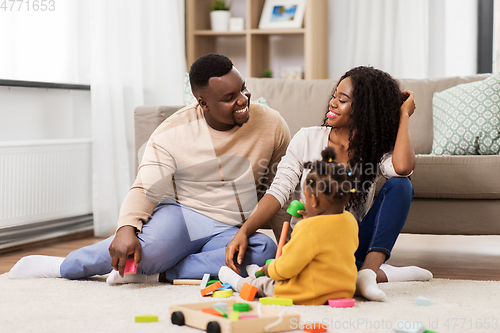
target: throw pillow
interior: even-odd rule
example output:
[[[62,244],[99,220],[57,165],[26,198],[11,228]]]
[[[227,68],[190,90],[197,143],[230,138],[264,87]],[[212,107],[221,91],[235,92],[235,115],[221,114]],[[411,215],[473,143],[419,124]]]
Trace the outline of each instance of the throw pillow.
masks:
[[[500,73],[496,73],[482,81],[458,85],[433,95],[433,107],[434,137],[432,149],[432,153],[438,155],[448,154],[453,155],[488,155],[499,154],[500,150]]]

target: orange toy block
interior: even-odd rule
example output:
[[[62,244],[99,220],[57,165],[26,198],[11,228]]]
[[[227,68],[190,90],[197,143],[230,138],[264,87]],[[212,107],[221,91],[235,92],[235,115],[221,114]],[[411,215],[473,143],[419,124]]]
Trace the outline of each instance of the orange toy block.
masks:
[[[210,314],[221,317],[224,317],[224,315],[220,312],[213,308],[204,308],[200,310],[202,311],[202,312]],[[227,318],[227,315],[226,316]]]
[[[316,322],[312,324],[313,325],[309,324],[305,325],[304,330],[305,332],[314,333],[327,332],[327,326],[318,322]]]
[[[245,282],[239,294],[240,297],[248,301],[253,301],[255,297],[257,291],[257,287],[251,285]]]
[[[214,283],[207,287],[203,289],[201,289],[201,295],[204,296],[214,291],[219,288],[222,288],[222,284],[218,281],[219,282]]]

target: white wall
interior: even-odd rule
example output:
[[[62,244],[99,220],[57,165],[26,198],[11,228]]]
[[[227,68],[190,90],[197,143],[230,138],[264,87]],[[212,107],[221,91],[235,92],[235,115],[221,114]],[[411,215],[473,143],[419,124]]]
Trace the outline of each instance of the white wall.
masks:
[[[92,138],[91,129],[90,91],[15,87],[9,87],[1,86],[0,91],[0,113],[1,117],[0,126],[0,141],[15,141],[82,138]]]

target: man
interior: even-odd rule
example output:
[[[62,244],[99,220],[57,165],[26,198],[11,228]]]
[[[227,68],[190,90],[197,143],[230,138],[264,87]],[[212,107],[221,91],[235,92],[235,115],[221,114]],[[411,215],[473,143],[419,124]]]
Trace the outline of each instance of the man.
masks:
[[[217,54],[208,54],[195,61],[190,70],[191,87],[197,102],[178,111],[162,123],[150,137],[135,181],[122,205],[116,235],[96,244],[73,251],[66,258],[39,256],[23,257],[10,272],[10,278],[55,277],[74,279],[111,273],[107,279],[110,284],[134,282],[167,281],[183,278],[201,278],[206,272],[216,276],[220,268],[225,265],[225,247],[250,215],[257,203],[259,194],[263,194],[273,179],[276,166],[285,152],[290,139],[289,129],[279,113],[262,105],[250,105],[250,93],[246,88],[244,80],[228,58]],[[244,264],[264,264],[266,260],[274,256],[276,245],[268,236],[257,233],[250,237]],[[125,263],[129,256],[133,256],[138,274],[124,276]]]

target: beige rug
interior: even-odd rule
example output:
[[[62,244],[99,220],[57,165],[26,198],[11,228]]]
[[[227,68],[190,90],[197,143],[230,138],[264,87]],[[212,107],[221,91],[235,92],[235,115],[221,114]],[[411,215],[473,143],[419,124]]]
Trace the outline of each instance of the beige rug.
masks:
[[[25,332],[107,332],[163,332],[202,332],[196,329],[171,325],[168,305],[208,301],[212,299],[200,297],[199,288],[192,286],[175,286],[167,284],[139,284],[110,287],[100,278],[82,281],[74,281],[59,279],[10,280],[7,273],[0,276],[0,333]],[[500,282],[435,279],[429,282],[386,283],[380,285],[389,298],[386,303],[368,302],[358,297],[354,308],[337,309],[326,306],[295,306],[287,307],[287,311],[299,313],[302,321],[293,325],[310,322],[320,322],[328,324],[329,332],[393,332],[392,326],[400,319],[411,321],[421,321],[427,329],[437,332],[500,332]],[[134,323],[135,315],[152,314],[159,316],[159,323]],[[415,305],[415,301],[419,294],[432,300],[432,305],[427,307]]]

